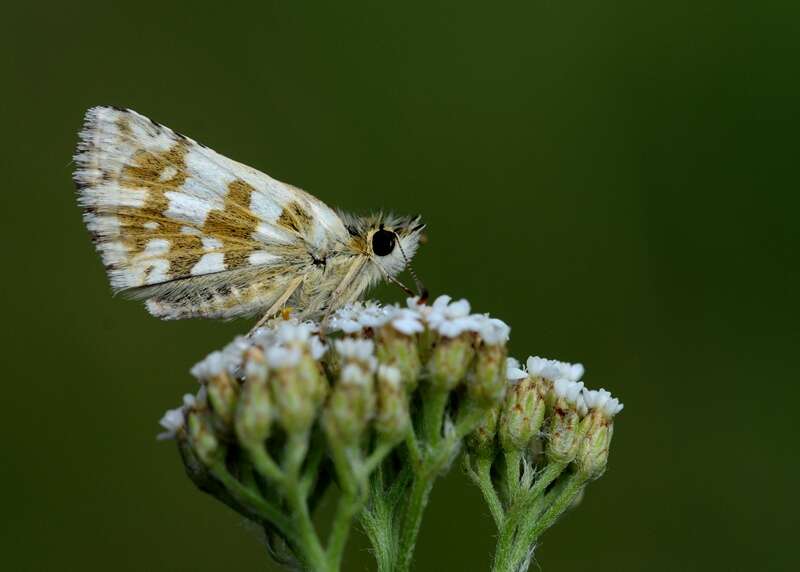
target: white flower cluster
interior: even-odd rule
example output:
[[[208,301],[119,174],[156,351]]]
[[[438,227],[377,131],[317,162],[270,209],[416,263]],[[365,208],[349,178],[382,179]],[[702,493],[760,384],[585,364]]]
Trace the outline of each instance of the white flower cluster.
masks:
[[[441,295],[430,305],[420,304],[417,298],[408,298],[406,307],[395,305],[381,306],[373,302],[365,303],[358,302],[344,307],[335,312],[330,321],[329,328],[331,332],[341,331],[347,334],[357,333],[367,328],[376,328],[388,325],[402,334],[411,335],[424,331],[425,325],[443,337],[456,337],[466,332],[475,332],[484,343],[491,345],[503,344],[508,340],[510,329],[504,322],[484,314],[472,314],[469,302],[463,299],[453,302],[449,296]]]
[[[519,361],[513,358],[507,358],[506,367],[506,376],[509,382],[515,383],[530,376],[538,376],[552,381],[554,394],[575,406],[582,416],[590,410],[597,410],[610,418],[621,412],[624,406],[605,389],[595,390],[586,389],[584,382],[580,381],[585,371],[584,366],[578,362],[574,364],[535,356],[527,358],[526,366],[522,367]]]
[[[213,352],[191,368],[191,374],[202,382],[222,374],[237,376],[241,374],[244,353],[254,346],[263,349],[267,367],[275,369],[290,367],[297,364],[305,351],[315,360],[320,359],[328,349],[317,336],[318,327],[314,323],[289,320],[280,323],[276,326],[260,328],[252,337],[239,336],[221,350]],[[160,421],[160,425],[166,430],[156,437],[161,440],[174,438],[176,434],[184,425],[186,411],[205,402],[205,386],[201,386],[197,395],[185,394],[182,407],[168,410]]]
[[[267,363],[272,368],[288,367],[297,364],[303,351],[308,351],[313,359],[320,359],[327,349],[317,335],[318,327],[310,322],[299,322],[295,320],[287,320],[273,327],[264,327],[257,330],[252,337],[238,336],[223,349],[210,354],[191,369],[191,374],[200,381],[224,373],[236,376],[242,363],[244,352],[255,345],[264,350]]]

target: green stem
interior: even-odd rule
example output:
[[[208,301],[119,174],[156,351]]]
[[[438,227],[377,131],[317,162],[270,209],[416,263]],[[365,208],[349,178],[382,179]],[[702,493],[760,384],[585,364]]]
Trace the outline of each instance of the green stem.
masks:
[[[289,538],[294,538],[293,528],[288,518],[276,507],[243,485],[237,480],[233,476],[221,462],[210,468],[210,469],[215,478],[219,480],[237,501],[243,505],[248,506],[258,513],[261,518],[272,523],[283,534]]]
[[[327,554],[328,563],[331,570],[339,570],[341,565],[341,561],[352,524],[352,520],[357,513],[362,503],[356,496],[343,491],[338,501],[337,508],[328,541]]]
[[[516,557],[511,561],[521,537],[526,531],[536,526],[536,522],[530,520],[536,518],[536,513],[530,511],[546,489],[563,471],[566,465],[561,463],[549,463],[539,475],[533,486],[527,490],[519,489],[507,514],[507,518],[501,530],[495,555],[494,568],[496,572],[516,569],[508,566],[517,564]]]
[[[508,502],[509,506],[514,506],[519,495],[520,487],[519,477],[521,456],[521,451],[517,450],[507,450],[505,453],[505,482],[508,493]]]
[[[372,545],[379,572],[391,572],[396,546],[393,505],[391,497],[391,488],[386,489],[384,482],[384,467],[379,464],[374,474],[370,479],[370,492],[368,506],[360,514],[361,524]]]
[[[544,531],[554,524],[564,511],[568,509],[587,482],[583,476],[573,473],[559,489],[553,492],[555,497],[544,512],[536,520],[534,524],[521,532],[516,541],[512,553],[512,560],[508,563],[512,566],[505,570],[516,570],[526,557],[530,548]]]
[[[424,439],[428,445],[435,446],[441,440],[442,434],[442,424],[444,413],[449,395],[446,391],[435,390],[430,388],[425,392],[426,396],[423,406],[423,431]]]
[[[258,445],[247,449],[248,454],[254,466],[258,472],[275,486],[279,486],[284,481],[284,475],[281,469],[270,456],[263,444]]]
[[[404,514],[398,549],[395,554],[398,558],[393,570],[397,572],[407,572],[410,568],[417,537],[420,527],[422,518],[434,480],[426,475],[416,475],[413,479],[412,488]]]
[[[302,432],[290,433],[284,451],[283,460],[284,490],[296,533],[296,545],[301,553],[300,555],[309,567],[316,572],[326,572],[330,570],[325,552],[315,529],[308,507],[306,492],[299,477],[303,461],[308,450],[309,438],[309,432]]]
[[[498,531],[502,529],[505,516],[502,504],[493,485],[490,474],[492,462],[492,458],[479,457],[475,463],[475,469],[472,468],[469,455],[465,454],[464,459],[464,463],[467,474],[478,487],[481,492],[493,518]]]
[[[324,442],[320,439],[312,441],[304,473],[301,479],[301,489],[304,497],[308,498],[310,493],[314,488],[318,482],[320,465],[324,456]]]

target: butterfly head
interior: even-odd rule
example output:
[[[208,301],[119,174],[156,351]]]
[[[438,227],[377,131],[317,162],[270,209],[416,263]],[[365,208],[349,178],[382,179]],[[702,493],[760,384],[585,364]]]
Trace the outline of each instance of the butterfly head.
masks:
[[[416,283],[419,297],[425,298],[427,293],[409,264],[415,254],[419,245],[425,239],[424,230],[426,225],[421,221],[421,216],[402,216],[378,214],[349,220],[347,227],[361,254],[367,256],[372,264],[376,275],[397,283],[395,276],[408,267]],[[404,289],[413,294],[409,289]]]

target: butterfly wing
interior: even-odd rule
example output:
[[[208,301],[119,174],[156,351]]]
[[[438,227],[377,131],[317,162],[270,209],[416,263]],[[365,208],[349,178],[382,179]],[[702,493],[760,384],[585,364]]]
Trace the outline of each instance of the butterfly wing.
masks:
[[[75,159],[77,166],[74,176],[85,220],[105,264],[113,289],[147,301],[148,310],[162,318],[177,318],[197,316],[226,317],[255,314],[280,298],[309,264],[314,253],[323,253],[348,237],[346,229],[336,213],[313,196],[226,157],[131,110],[97,106],[87,111]]]

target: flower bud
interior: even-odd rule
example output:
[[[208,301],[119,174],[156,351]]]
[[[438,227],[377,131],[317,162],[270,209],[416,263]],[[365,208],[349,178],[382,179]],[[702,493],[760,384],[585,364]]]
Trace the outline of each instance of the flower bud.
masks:
[[[544,391],[545,386],[540,378],[527,377],[521,380],[510,388],[504,402],[500,419],[499,431],[500,443],[505,450],[518,450],[525,449],[533,437],[537,435],[543,423],[546,408]]]
[[[391,442],[397,442],[406,435],[411,423],[409,412],[408,395],[404,386],[401,371],[395,367],[387,365],[380,365],[377,374],[377,415],[375,421],[375,430],[384,441]]]
[[[467,392],[470,398],[479,403],[489,406],[502,402],[508,386],[506,374],[507,369],[506,360],[506,345],[482,343],[477,351],[474,372],[468,377]]]
[[[575,462],[578,472],[588,480],[598,479],[604,473],[607,463],[610,444],[613,434],[613,417],[622,410],[623,406],[616,398],[612,398],[610,393],[603,389],[596,391],[584,391],[583,396],[589,411],[582,423],[585,427],[585,434],[580,444]]]
[[[222,350],[213,352],[192,368],[192,373],[207,389],[207,401],[213,414],[214,423],[218,429],[226,431],[230,428],[233,418],[238,398],[238,384],[233,378],[230,372],[238,365],[243,350],[242,341],[238,338]]]
[[[379,363],[394,367],[398,370],[402,384],[409,392],[415,390],[421,366],[418,348],[418,342],[415,336],[422,328],[420,322],[410,319],[397,319],[383,326],[377,333],[376,356]]]
[[[579,411],[580,405],[579,400],[582,401],[581,391],[584,383],[570,381],[562,378],[555,381],[553,385],[553,405],[547,432],[547,443],[545,453],[549,462],[565,464],[571,462],[576,456],[583,434],[584,428],[581,424]]]
[[[474,351],[470,333],[464,332],[455,337],[440,337],[433,350],[428,366],[432,387],[437,390],[445,392],[452,390],[463,380],[474,355]]]
[[[272,399],[268,383],[268,372],[263,352],[255,347],[248,351],[245,367],[245,378],[236,414],[235,423],[236,434],[243,445],[253,447],[261,445],[269,436],[272,420],[274,413]]]
[[[226,429],[231,427],[237,406],[239,389],[238,384],[227,371],[223,371],[211,376],[207,381],[208,402],[212,410],[217,421]]]
[[[364,433],[369,422],[375,414],[375,394],[373,384],[373,367],[364,367],[364,364],[349,358],[343,365],[340,376],[332,389],[323,413],[323,425],[329,438],[334,443],[345,446],[349,446],[357,443]]]
[[[187,416],[187,422],[190,442],[193,450],[197,457],[207,466],[211,466],[223,458],[224,453],[214,432],[212,423],[206,410],[191,410]]]
[[[479,425],[475,429],[468,437],[466,441],[466,445],[469,451],[479,457],[492,457],[496,449],[496,439],[499,417],[500,419],[500,406],[498,405],[487,410]]]
[[[316,416],[317,409],[324,395],[326,385],[318,364],[297,347],[274,346],[267,349],[265,357],[270,370],[269,383],[279,422],[287,433],[304,432],[310,429]]]

